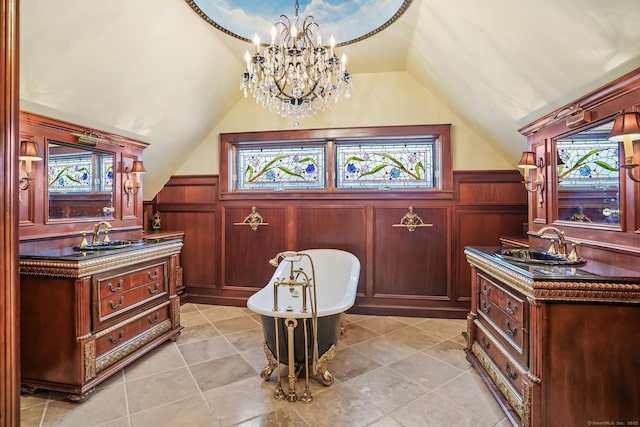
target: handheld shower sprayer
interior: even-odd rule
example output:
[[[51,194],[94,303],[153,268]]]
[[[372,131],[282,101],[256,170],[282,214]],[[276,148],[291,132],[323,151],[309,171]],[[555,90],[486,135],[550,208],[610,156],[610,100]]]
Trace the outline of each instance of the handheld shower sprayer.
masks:
[[[294,257],[300,254],[294,251],[285,251],[279,253],[273,258],[269,260],[269,264],[275,267],[278,265],[278,259],[280,258],[285,259]]]

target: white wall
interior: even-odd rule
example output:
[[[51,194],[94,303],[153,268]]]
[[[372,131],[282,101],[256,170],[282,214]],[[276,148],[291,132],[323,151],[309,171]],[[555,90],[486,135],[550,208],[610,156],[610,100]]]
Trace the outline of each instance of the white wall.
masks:
[[[495,151],[492,144],[485,138],[475,132],[431,93],[425,89],[407,72],[393,72],[391,73],[359,74],[353,76],[353,95],[349,98],[341,98],[333,108],[310,118],[301,119],[298,129],[331,128],[363,126],[408,125],[417,124],[452,124],[453,162],[455,170],[511,169],[515,167],[500,153]],[[292,129],[294,120],[281,118],[274,112],[264,109],[249,97],[238,102],[212,131],[175,173],[176,175],[199,174],[215,174],[219,172],[219,134],[224,133]]]

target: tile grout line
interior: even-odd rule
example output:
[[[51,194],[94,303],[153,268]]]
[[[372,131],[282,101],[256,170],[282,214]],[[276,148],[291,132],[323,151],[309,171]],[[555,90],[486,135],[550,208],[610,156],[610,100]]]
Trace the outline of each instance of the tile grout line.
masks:
[[[39,426],[42,427],[46,427],[44,424],[44,422],[49,403],[51,401],[48,397],[47,400],[45,403],[45,405],[43,411],[41,415]]]
[[[199,396],[202,398],[211,412],[212,416],[217,420],[217,415],[215,409],[211,405],[204,395],[204,393],[200,387],[189,366],[187,362],[179,348],[177,342],[173,342],[175,343],[177,352],[189,374],[189,375],[197,387]],[[177,400],[176,402],[180,400],[184,400],[186,398],[182,398]],[[202,314],[198,308],[194,306],[198,311]],[[205,319],[208,321],[205,315]],[[216,326],[212,325],[214,328]]]
[[[126,368],[122,370],[123,384],[124,396],[126,412],[127,414],[127,426],[132,427],[131,415],[130,410],[128,398],[127,385],[128,385],[127,380]]]

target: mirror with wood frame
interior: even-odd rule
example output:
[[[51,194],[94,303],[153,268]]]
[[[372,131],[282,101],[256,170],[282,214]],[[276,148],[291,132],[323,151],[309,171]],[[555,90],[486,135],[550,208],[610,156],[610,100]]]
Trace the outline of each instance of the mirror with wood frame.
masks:
[[[557,206],[557,221],[583,227],[611,227],[619,230],[621,213],[620,208],[620,154],[619,143],[607,140],[613,125],[613,118],[575,133],[561,136],[554,141],[556,150]]]
[[[47,144],[47,184],[48,216],[49,220],[55,220],[113,218],[114,162],[114,157],[113,153],[96,150],[92,147],[86,147],[50,140]]]

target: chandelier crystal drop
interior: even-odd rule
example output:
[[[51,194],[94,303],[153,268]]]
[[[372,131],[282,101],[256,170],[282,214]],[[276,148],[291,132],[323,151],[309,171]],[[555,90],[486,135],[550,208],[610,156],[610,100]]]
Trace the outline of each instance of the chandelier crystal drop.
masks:
[[[348,99],[352,89],[351,76],[346,70],[347,55],[337,58],[335,51],[335,39],[331,35],[330,46],[323,46],[319,26],[311,15],[305,18],[300,29],[298,25],[299,18],[298,14],[299,4],[295,1],[295,15],[292,23],[286,15],[281,15],[279,21],[271,28],[271,44],[261,46],[259,36],[254,37],[255,52],[252,56],[248,50],[245,54],[246,70],[242,75],[240,88],[246,98],[250,92],[258,103],[272,111],[274,110],[283,117],[299,118],[309,116],[330,107],[337,102],[343,89]]]

